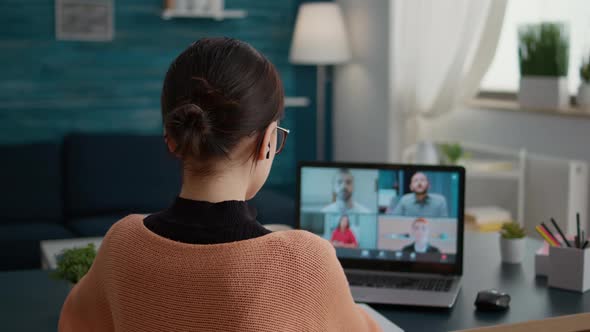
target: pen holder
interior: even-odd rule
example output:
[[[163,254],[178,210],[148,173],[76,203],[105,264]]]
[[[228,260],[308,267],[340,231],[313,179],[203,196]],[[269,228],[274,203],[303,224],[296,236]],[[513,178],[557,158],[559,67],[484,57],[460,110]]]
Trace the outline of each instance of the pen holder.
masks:
[[[575,248],[561,247],[549,247],[549,253],[550,267],[548,277],[548,286],[558,288],[580,292],[584,292],[590,289],[590,250],[584,250]]]
[[[547,253],[536,253],[535,256],[534,264],[535,268],[535,275],[541,277],[548,277],[550,269],[550,260],[549,256],[547,251]]]

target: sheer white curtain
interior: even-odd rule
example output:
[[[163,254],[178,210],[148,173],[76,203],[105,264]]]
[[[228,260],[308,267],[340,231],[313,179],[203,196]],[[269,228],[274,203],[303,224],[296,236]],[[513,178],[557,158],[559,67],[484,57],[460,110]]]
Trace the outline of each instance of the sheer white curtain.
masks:
[[[421,131],[420,120],[427,117],[435,117],[452,110],[464,100],[473,97],[493,58],[502,26],[507,0],[394,0],[392,4],[391,23],[391,80],[391,113],[390,119],[404,120],[402,146],[406,147],[419,141],[431,139],[429,134]]]

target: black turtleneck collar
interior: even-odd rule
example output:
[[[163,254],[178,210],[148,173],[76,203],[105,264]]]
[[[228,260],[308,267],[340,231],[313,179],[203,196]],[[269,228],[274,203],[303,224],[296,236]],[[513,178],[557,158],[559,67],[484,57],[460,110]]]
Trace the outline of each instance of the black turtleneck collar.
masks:
[[[150,215],[144,219],[145,226],[153,232],[166,238],[180,242],[194,244],[213,244],[239,241],[257,237],[271,233],[256,221],[256,210],[243,201],[227,201],[216,203],[198,201],[177,197],[171,207],[163,211]]]

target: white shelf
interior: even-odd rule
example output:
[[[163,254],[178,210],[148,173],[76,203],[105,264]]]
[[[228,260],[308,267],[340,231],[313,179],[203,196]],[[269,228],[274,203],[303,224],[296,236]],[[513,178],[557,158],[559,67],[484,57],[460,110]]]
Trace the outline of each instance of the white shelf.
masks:
[[[284,103],[286,108],[287,107],[306,107],[310,105],[310,101],[309,98],[305,97],[285,97]]]
[[[521,176],[520,170],[500,171],[471,171],[467,169],[466,172],[466,177],[474,179],[506,179],[519,180]]]
[[[225,10],[218,14],[201,13],[197,13],[188,11],[184,11],[173,9],[165,9],[162,14],[162,18],[166,20],[174,18],[199,18],[219,20],[230,19],[236,19],[243,18],[247,17],[247,12],[244,10]]]
[[[516,220],[522,225],[524,225],[525,193],[526,168],[527,154],[526,149],[510,149],[502,147],[462,142],[461,145],[465,151],[485,156],[491,160],[484,160],[486,159],[462,162],[466,170],[466,178],[474,180],[477,179],[494,181],[495,180],[506,180],[515,181],[517,185],[517,212]],[[406,148],[403,153],[403,161],[407,163],[413,163],[416,153],[417,143]],[[449,142],[440,141],[435,143],[440,144]]]

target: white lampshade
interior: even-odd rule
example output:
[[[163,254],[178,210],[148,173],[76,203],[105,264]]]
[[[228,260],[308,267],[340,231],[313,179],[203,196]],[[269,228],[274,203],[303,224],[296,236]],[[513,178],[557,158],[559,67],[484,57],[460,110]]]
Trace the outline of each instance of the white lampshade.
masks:
[[[347,61],[351,58],[348,40],[341,10],[337,3],[327,2],[318,2],[314,3],[305,3],[300,6],[298,13],[292,42],[290,52],[290,62],[298,64],[328,65],[342,63]]]

